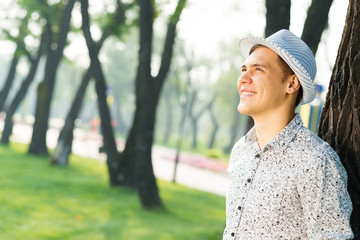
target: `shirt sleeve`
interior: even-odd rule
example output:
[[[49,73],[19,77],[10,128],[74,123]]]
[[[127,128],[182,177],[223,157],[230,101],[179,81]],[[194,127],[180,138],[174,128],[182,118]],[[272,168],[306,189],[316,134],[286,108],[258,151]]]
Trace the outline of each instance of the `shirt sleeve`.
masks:
[[[315,154],[309,165],[304,160],[304,169],[297,179],[297,189],[301,203],[305,222],[309,239],[335,239],[353,239],[353,234],[350,225],[350,217],[352,210],[352,205],[350,197],[347,190],[347,174],[338,157],[332,149],[327,149],[326,154]]]

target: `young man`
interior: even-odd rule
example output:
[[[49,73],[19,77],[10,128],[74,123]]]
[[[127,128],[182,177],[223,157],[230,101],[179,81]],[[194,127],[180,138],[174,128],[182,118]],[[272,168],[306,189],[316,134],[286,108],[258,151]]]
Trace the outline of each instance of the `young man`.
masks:
[[[266,39],[251,37],[245,38],[240,41],[241,52],[249,56],[241,67],[242,74],[237,83],[240,99],[238,111],[253,118],[255,126],[235,144],[231,154],[228,170],[230,181],[226,202],[226,226],[222,240],[245,239],[253,240],[280,239],[315,239],[319,240],[332,239],[351,239],[353,234],[349,223],[352,205],[347,189],[347,174],[337,155],[329,145],[304,127],[300,115],[295,113],[295,108],[298,103],[304,104],[312,101],[315,96],[314,80],[316,72],[316,65],[314,57],[310,49],[303,41],[288,30],[280,30]]]

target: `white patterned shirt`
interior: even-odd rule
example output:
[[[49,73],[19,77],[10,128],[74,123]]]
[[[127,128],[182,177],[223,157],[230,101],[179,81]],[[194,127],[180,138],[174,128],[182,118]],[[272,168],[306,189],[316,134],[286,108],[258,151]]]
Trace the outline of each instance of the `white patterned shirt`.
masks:
[[[347,189],[347,174],[337,155],[329,145],[303,126],[301,118],[298,113],[291,122],[273,139],[260,150],[257,142],[255,128],[251,130],[235,144],[231,154],[228,170],[230,180],[226,201],[226,226],[223,236],[223,240],[233,240],[302,239],[315,239],[319,240],[332,239],[352,239],[353,235],[350,225],[350,217],[352,210],[352,204]]]

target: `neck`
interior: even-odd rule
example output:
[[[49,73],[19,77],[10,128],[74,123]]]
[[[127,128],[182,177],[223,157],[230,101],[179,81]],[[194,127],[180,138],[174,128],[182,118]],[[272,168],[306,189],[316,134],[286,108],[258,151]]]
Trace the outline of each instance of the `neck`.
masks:
[[[253,117],[255,125],[256,132],[258,140],[258,144],[260,148],[261,149],[282,131],[294,117],[295,115],[294,111],[289,111],[287,112],[279,113],[266,115],[258,116]]]

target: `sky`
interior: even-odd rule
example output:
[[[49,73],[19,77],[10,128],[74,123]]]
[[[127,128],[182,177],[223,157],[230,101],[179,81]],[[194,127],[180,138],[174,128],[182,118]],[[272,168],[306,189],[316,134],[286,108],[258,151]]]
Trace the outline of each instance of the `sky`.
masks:
[[[240,39],[247,35],[262,36],[264,35],[266,9],[264,0],[241,1],[235,0],[209,0],[205,1],[189,0],[189,4],[182,14],[181,22],[179,24],[179,37],[186,40],[187,46],[191,48],[200,55],[204,55],[210,57],[214,57],[219,50],[219,42],[234,42],[233,39]],[[348,1],[340,0],[334,0],[329,13],[329,26],[328,31],[324,32],[322,37],[322,41],[319,46],[316,58],[318,69],[316,81],[320,84],[327,88],[331,75],[331,70],[329,66],[334,64],[344,25],[348,3]],[[307,10],[311,2],[310,0],[296,1],[293,0],[291,8],[291,19],[290,30],[298,36],[301,36],[304,22],[307,14]]]
[[[178,25],[178,37],[185,41],[186,47],[192,50],[197,56],[204,56],[216,59],[219,53],[221,43],[232,43],[237,41],[246,35],[263,36],[265,25],[265,0],[240,1],[236,0],[208,0],[204,1],[194,0],[188,0],[187,5],[182,14],[181,19]],[[316,58],[318,66],[317,82],[327,88],[328,83],[331,75],[331,70],[329,66],[332,66],[335,60],[344,25],[348,1],[340,0],[334,0],[329,15],[329,27],[328,31],[324,32],[322,41],[319,46]],[[291,10],[291,24],[289,29],[300,37],[306,16],[307,8],[309,7],[311,0],[295,1],[293,0]],[[87,49],[84,40],[73,35],[68,36],[73,41],[73,45],[66,49],[65,53],[75,59],[83,67],[88,65]],[[159,0],[165,2],[164,16],[172,12],[177,1],[173,0]],[[14,48],[4,41],[0,41],[0,54],[11,54]],[[158,19],[154,24],[158,34],[165,31],[165,28]],[[74,21],[78,23],[82,21],[79,13],[74,10]],[[91,5],[107,2],[112,0],[91,0]],[[0,0],[0,4],[4,6],[11,3],[11,0]],[[92,29],[94,35],[96,35],[96,28]],[[105,9],[97,6],[93,9]]]

